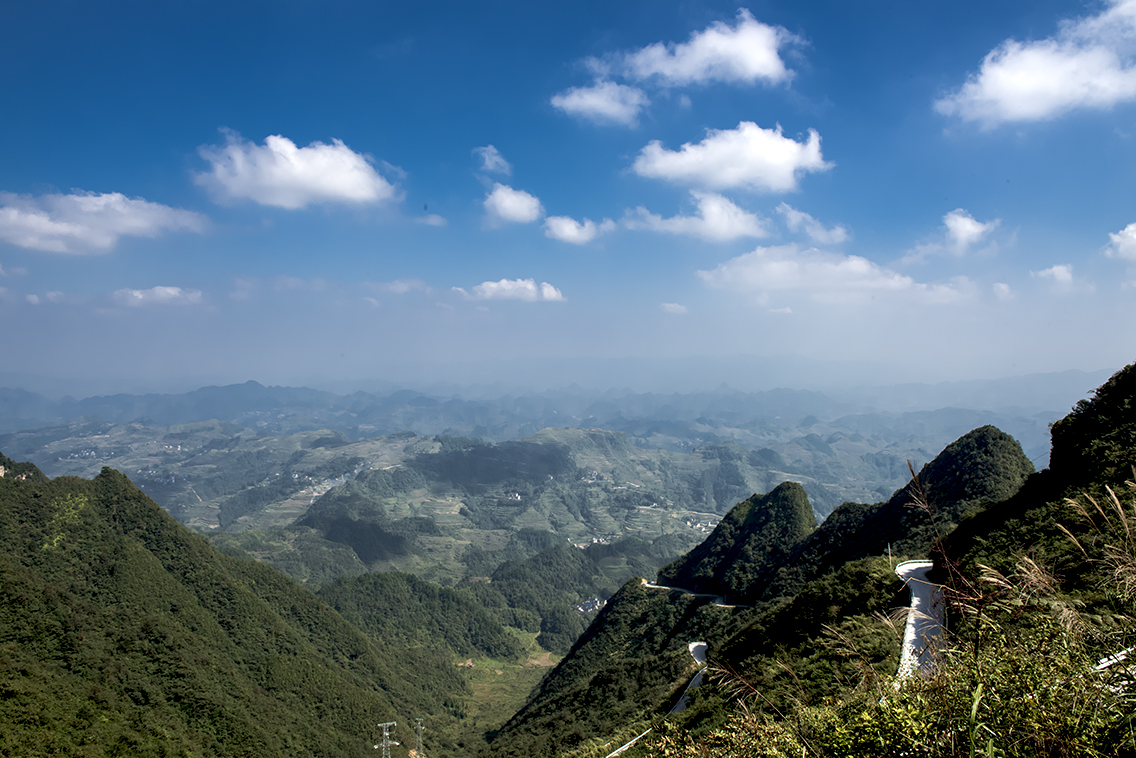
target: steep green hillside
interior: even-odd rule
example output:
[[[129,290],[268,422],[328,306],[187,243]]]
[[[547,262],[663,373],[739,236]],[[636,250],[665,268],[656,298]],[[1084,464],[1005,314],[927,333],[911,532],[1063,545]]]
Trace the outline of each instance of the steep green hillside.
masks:
[[[369,754],[375,722],[426,716],[436,724],[437,754],[449,753],[443,738],[453,721],[446,702],[468,690],[452,659],[425,646],[383,644],[368,637],[313,595],[269,567],[224,556],[176,522],[120,474],[107,468],[93,480],[43,477],[36,469],[0,457],[0,691],[0,753],[7,755],[341,755]]]
[[[698,668],[688,650],[688,644],[711,630],[733,630],[748,611],[741,609],[717,608],[705,598],[646,587],[640,579],[634,579],[625,584],[576,643],[569,655],[542,681],[527,705],[502,728],[490,745],[491,756],[533,756],[572,753],[592,735],[605,736],[637,722],[656,708],[667,709],[675,702],[689,676]]]
[[[991,455],[988,468],[963,459],[920,476],[932,503],[954,496],[963,502],[963,509],[927,518],[941,531],[960,521],[935,547],[936,581],[941,582],[948,626],[933,671],[893,687],[884,642],[888,625],[866,614],[883,606],[888,590],[885,583],[871,590],[877,557],[846,563],[740,631],[714,653],[728,691],[741,695],[747,706],[741,710],[711,694],[674,724],[647,738],[627,755],[686,756],[863,756],[1090,756],[1136,756],[1136,676],[1122,654],[1136,644],[1136,531],[1136,489],[1132,468],[1136,455],[1136,369],[1130,365],[1053,427],[1051,468],[1032,476],[1013,494],[1013,480],[975,487],[973,479],[1015,466],[1013,454]],[[824,663],[820,646],[801,642],[806,619],[828,622],[831,653]],[[850,506],[843,519],[853,525],[875,510],[870,506]],[[830,562],[854,551],[827,550]],[[870,600],[841,607],[841,597]]]
[[[658,583],[683,588],[696,592],[723,595],[729,600],[747,600],[764,589],[771,573],[784,564],[793,546],[808,536],[816,527],[816,520],[804,489],[798,484],[787,481],[765,495],[754,495],[736,506],[725,516],[708,538],[682,558],[658,571]]]
[[[795,594],[807,583],[850,561],[874,555],[890,554],[899,557],[924,557],[935,540],[949,534],[960,520],[1011,496],[1020,489],[1034,470],[1015,439],[994,427],[984,426],[968,433],[949,445],[908,484],[883,503],[871,505],[847,503],[838,508],[814,533],[797,545],[783,567],[777,572],[765,594],[768,599]]]
[[[516,660],[523,652],[523,647],[514,636],[508,633],[496,617],[469,595],[435,585],[404,574],[369,574],[364,576],[340,579],[322,588],[318,596],[350,622],[377,640],[402,647],[443,647],[451,652],[449,659],[472,656]]]
[[[937,530],[949,530],[960,516],[1013,493],[1031,469],[1015,440],[990,426],[964,435],[923,468],[918,481],[896,493],[887,503],[872,505],[845,504],[816,531],[808,501],[800,487],[786,482],[764,496],[754,496],[736,506],[704,543],[658,573],[659,582],[754,603],[754,607],[718,608],[710,599],[646,587],[637,579],[626,584],[520,713],[504,726],[491,745],[494,752],[535,755],[565,754],[598,755],[601,729],[615,735],[664,714],[691,664],[685,645],[697,640],[709,643],[711,663],[761,693],[750,706],[758,712],[786,714],[802,703],[819,703],[855,689],[865,679],[878,679],[895,670],[900,644],[894,628],[880,622],[890,610],[906,602],[906,594],[886,555],[890,541],[913,555],[927,554]],[[700,735],[714,730],[731,712],[727,697],[718,690],[703,686],[679,720]],[[912,506],[919,494],[935,502],[934,513]],[[618,697],[605,695],[604,685],[617,682]],[[775,593],[769,586],[776,579],[783,589]],[[587,733],[598,733],[593,743],[584,738]],[[557,721],[555,713],[572,715]]]

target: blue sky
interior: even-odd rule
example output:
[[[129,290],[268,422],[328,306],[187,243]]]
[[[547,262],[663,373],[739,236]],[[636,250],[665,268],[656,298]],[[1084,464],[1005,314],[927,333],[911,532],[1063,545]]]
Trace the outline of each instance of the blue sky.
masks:
[[[1,101],[0,314],[9,342],[3,382],[71,392],[166,390],[237,381],[333,386],[489,382],[678,389],[990,378],[1031,372],[1120,367],[1136,355],[1136,0],[1120,2],[732,3],[119,3],[40,2],[0,6]]]

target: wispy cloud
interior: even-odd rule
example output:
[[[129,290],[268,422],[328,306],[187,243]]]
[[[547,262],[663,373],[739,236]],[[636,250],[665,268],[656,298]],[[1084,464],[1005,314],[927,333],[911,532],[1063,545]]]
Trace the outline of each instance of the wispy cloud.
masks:
[[[711,189],[743,188],[755,191],[780,193],[796,191],[801,174],[830,170],[834,164],[824,161],[821,151],[821,139],[816,130],[810,129],[806,140],[802,142],[783,136],[781,127],[765,129],[752,122],[742,121],[735,130],[708,130],[706,138],[698,143],[684,143],[679,151],[667,150],[657,139],[644,147],[631,167],[640,176],[662,179],[678,184],[701,186]]]
[[[980,244],[988,241],[992,232],[1000,226],[1002,220],[998,219],[982,222],[975,219],[972,214],[961,207],[949,212],[942,217],[943,226],[937,235],[909,250],[899,262],[903,265],[925,262],[928,257],[945,254],[964,256],[972,251]],[[984,250],[991,253],[997,250],[997,244],[991,241]]]
[[[1132,60],[1136,48],[1136,0],[1112,0],[1103,12],[1094,16],[1062,22],[1056,35],[1042,40],[1022,42],[1010,38],[986,55],[977,73],[971,75],[962,87],[935,102],[935,109],[944,115],[953,116],[991,128],[1003,123],[1048,120],[1078,109],[1104,109],[1136,98],[1136,66]]]
[[[627,212],[621,222],[627,229],[645,230],[698,237],[713,241],[728,241],[744,237],[761,238],[770,235],[763,218],[744,210],[722,195],[694,190],[690,192],[698,207],[698,214],[693,216],[676,216],[667,218],[651,213],[641,206]]]
[[[63,293],[58,291],[47,291],[42,299],[38,294],[29,294],[25,296],[25,301],[32,305],[39,305],[45,300],[50,303],[59,303],[63,301],[64,297]]]
[[[1039,271],[1031,271],[1029,276],[1048,282],[1053,292],[1063,294],[1092,292],[1096,289],[1091,282],[1075,277],[1073,264],[1058,264]]]
[[[114,300],[123,306],[137,307],[153,305],[194,305],[202,302],[203,296],[201,291],[173,286],[157,286],[147,289],[119,289],[113,295]]]
[[[446,218],[437,214],[426,214],[428,215],[414,218],[416,223],[428,226],[439,227],[446,226],[448,222]]]
[[[772,247],[761,247],[725,262],[712,270],[696,272],[709,287],[749,294],[763,303],[772,294],[796,294],[816,301],[845,303],[866,302],[878,297],[897,296],[911,297],[929,303],[953,302],[974,297],[973,284],[964,277],[953,279],[949,284],[931,284],[916,282],[913,278],[893,271],[860,256],[838,254],[811,248],[802,250],[796,244]]]
[[[490,144],[485,146],[474,148],[473,153],[481,158],[481,165],[480,170],[487,173],[496,173],[511,176],[512,172],[512,166],[502,155],[494,145]]]
[[[561,302],[566,300],[560,290],[546,282],[536,283],[534,279],[503,279],[495,282],[487,281],[473,287],[468,291],[460,287],[454,287],[453,290],[467,297],[478,300],[519,300],[531,302],[540,301]]]
[[[660,303],[660,309],[665,313],[675,315],[684,315],[688,313],[688,310],[686,306],[676,303]]]
[[[95,193],[74,191],[70,194],[50,194],[34,196],[0,192],[0,240],[25,248],[50,252],[73,254],[103,253],[112,249],[122,236],[155,237],[167,231],[204,231],[208,220],[200,214],[114,193]]]
[[[815,242],[819,244],[837,244],[845,242],[849,236],[847,230],[842,226],[838,225],[830,229],[809,214],[796,209],[786,203],[782,202],[776,208],[777,213],[783,216],[790,231],[796,232],[802,230]]]
[[[413,292],[420,292],[428,295],[432,290],[424,281],[413,279],[400,279],[389,282],[379,282],[368,285],[380,293],[401,295]]]
[[[223,146],[201,146],[198,152],[210,165],[210,171],[195,174],[194,181],[209,190],[216,201],[225,203],[237,200],[250,200],[258,204],[295,210],[314,204],[338,203],[363,204],[387,201],[396,198],[396,188],[375,170],[367,156],[353,151],[337,138],[330,144],[316,141],[305,147],[298,147],[288,138],[278,135],[266,137],[263,146],[244,139],[235,132],[225,130],[226,142]]]

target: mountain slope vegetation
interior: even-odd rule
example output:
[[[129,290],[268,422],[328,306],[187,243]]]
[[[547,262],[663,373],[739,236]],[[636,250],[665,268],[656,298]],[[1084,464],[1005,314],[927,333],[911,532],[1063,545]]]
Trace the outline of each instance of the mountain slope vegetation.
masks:
[[[659,582],[698,592],[721,594],[742,607],[720,608],[709,598],[647,587],[634,578],[616,595],[569,654],[547,678],[528,705],[504,726],[491,745],[503,754],[554,755],[570,750],[589,755],[589,733],[645,728],[671,705],[675,682],[655,681],[656,671],[681,672],[692,666],[684,646],[697,639],[709,643],[711,661],[761,691],[761,709],[787,714],[799,703],[819,702],[853,689],[866,674],[882,678],[898,664],[899,639],[878,621],[907,599],[902,583],[892,572],[886,549],[892,541],[909,555],[927,554],[939,530],[949,530],[957,519],[1016,491],[1033,467],[1014,440],[990,426],[965,434],[922,469],[918,478],[883,504],[845,504],[817,529],[804,491],[788,483],[737,504],[705,542],[659,572]],[[703,687],[682,718],[701,731],[714,729],[728,711],[724,694]],[[618,681],[622,700],[618,706],[603,697],[600,683]],[[930,491],[938,508],[933,514],[912,505]],[[853,646],[860,652],[853,660],[839,651]],[[641,659],[654,662],[646,669],[636,666]],[[656,657],[670,666],[654,665]]]
[[[996,433],[980,429],[950,457],[931,463],[904,496],[920,507],[926,521],[897,536],[936,534],[930,547],[945,602],[947,626],[933,670],[894,686],[896,626],[881,612],[904,596],[885,556],[856,557],[861,548],[841,548],[839,526],[855,535],[879,506],[850,505],[832,514],[832,532],[817,540],[829,521],[809,538],[812,563],[837,567],[810,581],[806,571],[780,587],[804,586],[790,596],[763,601],[746,624],[710,645],[717,685],[699,689],[692,707],[639,742],[627,755],[679,756],[928,756],[1136,756],[1133,670],[1121,653],[1135,644],[1136,540],[1131,523],[1136,517],[1136,412],[1136,366],[1117,373],[1054,427],[1051,467],[1020,480],[1024,472]],[[573,755],[607,755],[598,739],[576,745]],[[645,717],[622,733],[651,725]]]
[[[383,643],[366,635],[316,597],[270,567],[225,556],[172,519],[119,473],[107,468],[92,481],[66,477],[49,480],[34,468],[0,457],[0,661],[0,724],[0,750],[6,755],[281,755],[301,752],[317,755],[354,755],[369,752],[375,721],[432,716],[443,735],[454,720],[447,700],[469,690],[445,645]]]
[[[789,550],[816,529],[816,520],[804,489],[796,483],[786,481],[765,495],[754,495],[734,507],[722,520],[708,538],[681,559],[661,569],[658,574],[658,583],[683,588],[696,592],[725,596],[729,599],[750,598],[757,583],[764,583],[768,575],[786,562]]]

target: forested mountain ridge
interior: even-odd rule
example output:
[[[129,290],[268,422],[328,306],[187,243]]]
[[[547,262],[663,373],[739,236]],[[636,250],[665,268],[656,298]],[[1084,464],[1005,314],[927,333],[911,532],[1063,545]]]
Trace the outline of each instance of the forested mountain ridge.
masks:
[[[658,571],[659,584],[683,588],[694,592],[721,595],[731,602],[750,600],[755,584],[768,582],[767,576],[785,564],[793,547],[818,527],[805,491],[799,484],[786,481],[764,495],[754,495],[734,507],[721,521],[709,537],[679,560]]]
[[[615,595],[570,653],[547,678],[526,707],[504,726],[491,747],[505,755],[551,755],[585,748],[585,734],[643,722],[668,708],[676,685],[657,671],[682,672],[691,665],[685,646],[696,639],[709,643],[711,658],[742,672],[763,687],[772,707],[790,709],[796,685],[804,681],[815,697],[832,696],[848,684],[862,663],[881,673],[895,666],[899,643],[878,628],[872,616],[902,604],[902,585],[891,571],[885,554],[890,541],[901,543],[908,555],[926,554],[936,536],[934,523],[947,530],[960,515],[1016,491],[1032,468],[1016,441],[993,427],[982,427],[952,443],[922,469],[918,482],[935,497],[939,515],[934,517],[912,506],[912,484],[900,489],[888,502],[870,505],[844,504],[818,529],[804,490],[790,482],[737,504],[703,543],[659,572],[659,583],[724,596],[728,602],[750,604],[755,607],[718,608],[710,599],[645,587],[640,579],[632,579]],[[851,666],[823,643],[826,628],[840,628],[866,649],[864,660]],[[778,660],[793,661],[800,670],[792,674],[776,665]],[[776,579],[785,589],[776,595],[768,590]],[[619,697],[603,695],[605,688],[617,686]],[[696,696],[695,713],[700,699],[714,698],[705,691]],[[641,659],[654,662],[647,670],[636,665]]]
[[[921,469],[913,480],[898,491],[887,502],[872,504],[846,503],[835,510],[817,530],[795,545],[789,558],[767,581],[761,596],[771,598],[794,595],[808,583],[850,561],[875,555],[925,556],[934,541],[950,533],[961,520],[1010,497],[1022,487],[1035,470],[1015,439],[994,427],[984,426],[968,433],[946,447],[936,458]]]
[[[658,583],[726,596],[734,602],[750,602],[794,595],[809,582],[852,560],[890,552],[902,556],[925,554],[935,539],[952,531],[959,520],[1016,493],[1035,468],[1012,437],[993,427],[986,426],[972,431],[949,445],[886,502],[873,504],[846,503],[836,509],[819,527],[812,518],[806,493],[798,486],[786,482],[764,496],[754,495],[727,513],[711,536],[681,559],[659,571]]]
[[[436,728],[435,754],[449,754],[455,748],[446,725],[455,723],[454,702],[469,691],[450,651],[439,637],[422,644],[381,642],[361,632],[314,595],[265,565],[229,558],[177,523],[119,473],[107,468],[92,481],[66,477],[49,480],[32,467],[0,456],[0,692],[0,752],[6,755],[282,755],[299,753],[340,756],[369,754],[375,721],[430,716]]]
[[[547,687],[497,737],[493,748],[514,754],[597,756],[652,725],[657,729],[624,754],[670,758],[726,758],[732,756],[875,758],[882,755],[957,756],[1134,756],[1133,667],[1119,654],[1136,644],[1135,607],[1136,546],[1131,526],[1136,503],[1136,364],[1122,369],[1054,426],[1052,467],[1029,475],[1014,442],[992,428],[977,429],[930,464],[892,501],[918,505],[923,522],[892,524],[891,538],[910,554],[921,543],[936,560],[934,580],[942,584],[947,626],[933,672],[895,683],[899,629],[887,617],[907,596],[886,554],[857,557],[880,544],[881,533],[867,540],[862,530],[886,504],[842,506],[806,540],[805,562],[812,570],[781,577],[754,610],[732,609],[738,617],[720,630],[673,622],[674,604],[698,600],[630,584],[616,597],[639,591],[634,627],[588,643],[604,655],[590,655],[582,643],[556,670],[584,672],[550,693]],[[668,705],[648,681],[637,687],[633,668],[624,669],[623,690],[628,699],[651,692],[638,720],[626,705],[619,724],[588,708],[591,686],[645,651],[634,650],[635,640],[680,640],[696,634],[710,641],[710,661],[718,683],[696,689],[691,707],[665,725],[658,720]],[[573,720],[597,729],[566,731],[539,719],[543,706],[575,688],[580,693],[565,704],[578,710]],[[611,626],[603,616],[623,614],[615,598],[582,641]],[[848,532],[854,545],[842,545],[841,532]],[[914,512],[893,509],[892,517]],[[535,737],[534,723],[546,728]]]

